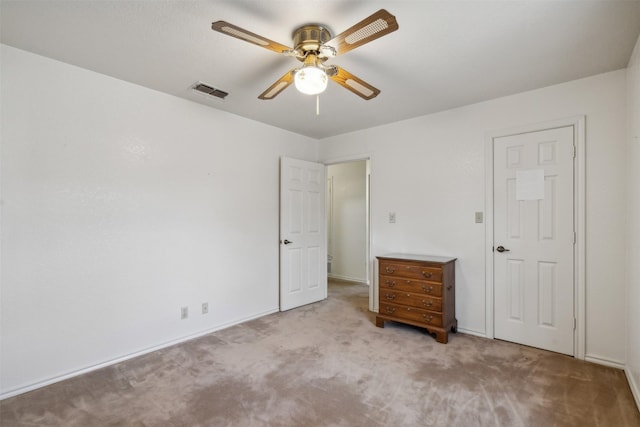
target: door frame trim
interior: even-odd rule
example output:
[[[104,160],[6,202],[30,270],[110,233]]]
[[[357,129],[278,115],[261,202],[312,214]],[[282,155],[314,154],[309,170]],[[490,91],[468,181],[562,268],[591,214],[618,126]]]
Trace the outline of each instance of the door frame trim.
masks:
[[[367,264],[365,267],[367,284],[369,287],[369,311],[377,311],[377,289],[375,281],[375,260],[372,260],[372,238],[371,215],[371,173],[373,156],[369,153],[325,159],[321,161],[326,167],[332,165],[360,161],[366,161],[367,166],[366,171],[367,176],[366,183],[366,243],[366,260]],[[325,214],[325,222],[328,219]]]
[[[574,145],[576,149],[576,154],[574,160],[574,224],[576,236],[576,243],[574,247],[574,299],[573,306],[576,323],[574,331],[574,357],[581,360],[585,360],[586,345],[585,341],[586,331],[586,300],[585,296],[586,246],[586,229],[585,216],[586,208],[585,167],[586,163],[585,148],[585,128],[586,120],[585,115],[492,131],[485,133],[485,285],[485,325],[486,337],[494,340],[494,256],[493,252],[494,242],[493,183],[494,166],[493,162],[495,138],[571,126],[574,130]]]

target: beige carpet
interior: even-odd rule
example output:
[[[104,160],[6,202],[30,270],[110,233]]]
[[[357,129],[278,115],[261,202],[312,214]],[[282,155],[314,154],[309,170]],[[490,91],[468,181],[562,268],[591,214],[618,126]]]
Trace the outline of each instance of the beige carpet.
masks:
[[[622,371],[523,346],[461,334],[451,334],[447,345],[440,344],[419,329],[398,324],[388,324],[383,330],[374,326],[374,314],[367,311],[368,291],[363,285],[332,283],[328,300],[287,312],[275,314],[0,402],[0,423],[3,427],[18,426],[410,426],[640,426],[640,416]]]

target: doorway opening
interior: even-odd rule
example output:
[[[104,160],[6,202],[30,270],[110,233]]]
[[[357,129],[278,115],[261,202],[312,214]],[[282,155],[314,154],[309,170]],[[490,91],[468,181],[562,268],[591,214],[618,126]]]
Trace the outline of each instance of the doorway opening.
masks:
[[[370,167],[369,159],[358,159],[335,163],[327,164],[327,213],[327,272],[328,278],[366,284],[371,288],[369,220],[369,204]]]

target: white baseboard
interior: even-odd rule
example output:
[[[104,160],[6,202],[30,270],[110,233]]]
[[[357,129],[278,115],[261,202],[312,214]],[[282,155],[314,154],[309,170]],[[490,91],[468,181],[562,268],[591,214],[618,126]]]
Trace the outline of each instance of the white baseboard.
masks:
[[[584,360],[590,362],[607,366],[623,370],[625,369],[625,363],[621,361],[614,360],[604,357],[596,355],[586,355]]]
[[[366,281],[360,278],[356,278],[348,276],[333,274],[328,274],[328,278],[352,282],[361,283],[366,283]]]
[[[625,367],[625,372],[628,382],[636,403],[638,409],[640,412],[640,384],[637,383],[633,374],[629,369],[628,367]]]
[[[191,334],[148,348],[116,358],[105,361],[98,364],[89,366],[54,377],[11,390],[4,393],[0,394],[0,400],[2,400],[28,392],[36,389],[62,381],[109,366],[140,356],[181,343],[252,320],[271,314],[278,312],[278,307],[267,311],[218,325],[214,327]]]
[[[466,334],[480,337],[485,338],[487,338],[486,333],[484,332],[467,329],[458,327],[458,329],[457,327],[458,332]]]

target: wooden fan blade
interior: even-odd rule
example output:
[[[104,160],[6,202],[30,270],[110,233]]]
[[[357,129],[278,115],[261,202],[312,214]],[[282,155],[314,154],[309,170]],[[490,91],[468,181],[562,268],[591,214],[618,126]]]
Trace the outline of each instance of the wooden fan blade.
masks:
[[[291,50],[291,48],[263,37],[239,27],[224,21],[217,21],[212,23],[212,30],[243,40],[275,52],[280,53]]]
[[[365,44],[385,35],[397,30],[399,27],[397,23],[396,18],[383,8],[375,13],[328,41],[325,45],[329,45],[336,49],[336,54],[342,54]]]
[[[258,97],[259,99],[268,100],[275,98],[278,94],[288,87],[294,80],[294,68],[286,73],[278,80],[266,90]]]
[[[329,76],[332,80],[366,100],[369,100],[377,96],[381,91],[359,78],[339,67],[335,67],[338,73]]]

